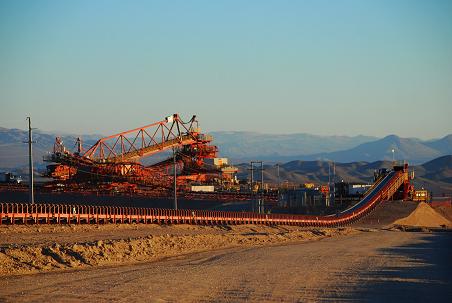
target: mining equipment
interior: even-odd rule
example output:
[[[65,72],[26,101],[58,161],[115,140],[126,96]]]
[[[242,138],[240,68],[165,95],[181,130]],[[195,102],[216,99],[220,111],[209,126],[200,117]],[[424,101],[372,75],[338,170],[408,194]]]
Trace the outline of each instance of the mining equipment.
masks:
[[[21,176],[14,175],[13,173],[9,172],[1,172],[0,175],[0,183],[19,184],[23,183],[21,182],[23,181]]]
[[[413,190],[412,196],[412,200],[416,202],[430,202],[430,194],[428,190],[424,189],[420,189],[418,190]]]
[[[348,225],[366,216],[382,202],[390,199],[401,188],[406,189],[405,183],[409,183],[408,165],[404,164],[389,171],[377,181],[363,198],[357,203],[335,213],[322,215],[316,214],[311,215],[277,214],[262,213],[258,214],[249,212],[200,210],[190,209],[180,209],[176,210],[138,207],[111,207],[111,205],[104,206],[56,204],[46,204],[0,203],[0,224],[4,221],[13,224],[17,221],[25,224],[29,222],[50,224],[55,223],[60,224],[64,222],[68,224],[93,223],[156,223],[171,224],[175,223],[194,224],[260,224],[271,225],[278,224],[319,227],[335,227]]]
[[[177,172],[177,186],[182,189],[190,188],[192,184],[224,186],[236,182],[235,175],[237,168],[227,165],[227,159],[217,158],[218,148],[211,144],[213,137],[201,132],[195,115],[185,123],[178,114],[173,114],[158,122],[123,132],[100,139],[88,149],[84,151],[81,138],[77,138],[75,152],[71,152],[65,147],[61,138],[57,137],[54,144],[53,152],[44,157],[44,161],[54,163],[47,166],[47,176],[56,180],[50,186],[68,189],[81,189],[91,187],[106,187],[121,191],[133,191],[140,187],[148,190],[163,191],[172,189],[174,181],[174,168]],[[151,165],[145,166],[140,162],[143,158],[172,151],[172,155],[163,160]]]
[[[213,137],[201,132],[195,115],[185,123],[178,114],[173,114],[158,122],[102,138],[88,149],[84,149],[82,139],[78,137],[75,143],[75,151],[68,150],[60,137],[56,138],[52,152],[44,157],[44,161],[52,163],[47,166],[46,176],[54,179],[44,186],[45,190],[67,194],[75,192],[90,195],[94,193],[99,196],[116,194],[121,195],[126,194],[135,197],[152,197],[156,201],[160,198],[169,199],[176,183],[177,194],[183,199],[193,202],[189,207],[194,207],[196,200],[212,201],[212,207],[217,202],[229,202],[236,202],[254,210],[258,204],[259,213],[277,208],[279,190],[273,191],[266,190],[263,186],[242,191],[236,176],[237,168],[229,165],[227,159],[218,157],[218,147],[212,144]],[[375,172],[375,183],[379,182],[390,174],[404,174],[397,181],[403,180],[400,194],[401,198],[406,199],[409,187],[408,166],[395,166],[393,171],[381,170]],[[318,188],[319,196],[329,199],[330,189],[327,185]],[[158,155],[152,165],[145,165],[143,159]],[[329,201],[325,200],[326,206],[330,205]],[[56,194],[55,201],[59,199]]]

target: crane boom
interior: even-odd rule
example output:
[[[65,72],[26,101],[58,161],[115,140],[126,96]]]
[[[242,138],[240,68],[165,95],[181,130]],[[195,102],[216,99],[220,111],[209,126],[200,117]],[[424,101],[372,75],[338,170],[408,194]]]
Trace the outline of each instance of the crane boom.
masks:
[[[205,176],[208,172],[200,169],[204,159],[216,157],[218,150],[216,146],[210,145],[213,137],[200,133],[195,115],[187,122],[182,121],[178,114],[174,114],[158,122],[123,132],[100,139],[84,153],[80,147],[73,154],[64,147],[62,139],[57,137],[55,143],[53,153],[44,157],[44,161],[58,163],[48,166],[48,175],[59,180],[72,180],[92,182],[96,180],[102,182],[125,181],[137,184],[145,184],[164,185],[169,182],[168,172],[169,162],[165,161],[146,167],[140,163],[139,159],[173,148],[177,147],[179,151],[176,152],[177,162],[183,171],[190,173],[196,170],[197,179],[201,175]],[[218,172],[210,172],[216,176]],[[81,144],[81,139],[77,141]]]
[[[82,156],[100,163],[114,163],[126,161],[135,161],[140,158],[148,156],[176,146],[187,145],[195,143],[199,135],[198,130],[193,127],[193,123],[197,123],[195,115],[189,122],[185,123],[181,120],[178,114],[174,114],[161,121],[145,126],[113,135],[99,140],[82,155]]]

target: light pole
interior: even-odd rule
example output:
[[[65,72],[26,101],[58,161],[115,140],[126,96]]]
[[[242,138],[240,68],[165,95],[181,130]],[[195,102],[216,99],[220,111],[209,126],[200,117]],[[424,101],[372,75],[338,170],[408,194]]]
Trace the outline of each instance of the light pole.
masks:
[[[264,170],[263,161],[250,161],[250,165],[251,177],[250,176],[251,182],[251,192],[252,196],[254,194],[253,189],[253,184],[254,180],[253,176],[254,170],[254,164],[260,164],[261,176],[261,186],[260,184],[261,199],[258,199],[258,211],[259,213],[264,212],[264,177],[263,172]]]
[[[253,190],[253,180],[254,182],[253,177],[254,172],[253,169],[253,161],[251,161],[250,164],[250,190],[252,194]]]
[[[395,149],[392,149],[392,160],[394,166],[395,163]]]
[[[33,165],[32,144],[35,143],[32,139],[31,117],[27,117],[29,129],[28,136],[28,142],[24,143],[28,143],[29,155],[29,202],[30,204],[34,204],[34,181],[33,170],[34,172]]]
[[[263,161],[261,161],[261,193],[261,211],[259,212],[263,213],[265,212],[264,205],[264,175],[263,171],[264,171]]]
[[[178,209],[177,196],[177,175],[176,158],[176,152],[174,146],[173,149],[173,161],[174,167],[173,165],[174,175],[174,209],[176,210]]]
[[[328,207],[330,206],[331,190],[331,162],[328,162],[328,198],[326,202],[327,202],[326,205]]]

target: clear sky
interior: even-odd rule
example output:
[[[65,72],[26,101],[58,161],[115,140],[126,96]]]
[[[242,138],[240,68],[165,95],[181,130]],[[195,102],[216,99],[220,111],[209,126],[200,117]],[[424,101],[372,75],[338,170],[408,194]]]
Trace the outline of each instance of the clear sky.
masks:
[[[159,121],[165,116],[177,112],[187,119],[196,114],[204,131],[230,130],[275,133],[309,133],[325,135],[353,135],[362,134],[380,136],[395,134],[402,136],[427,138],[440,137],[452,132],[452,1],[379,0],[333,1],[209,1],[93,1],[42,1],[0,0],[0,126],[26,128],[25,116],[31,115],[35,127],[45,131],[110,134]]]

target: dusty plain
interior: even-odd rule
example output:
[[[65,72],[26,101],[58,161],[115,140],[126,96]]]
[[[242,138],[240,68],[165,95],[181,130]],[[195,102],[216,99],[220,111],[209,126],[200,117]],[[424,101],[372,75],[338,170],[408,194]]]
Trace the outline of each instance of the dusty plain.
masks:
[[[350,227],[338,228],[302,228],[294,226],[268,226],[246,225],[224,226],[162,225],[131,224],[127,225],[0,225],[0,302],[112,302],[136,301],[141,302],[317,302],[321,301],[398,302],[449,302],[452,297],[452,232],[447,228],[434,232],[428,228],[416,229],[422,232],[407,232],[390,222],[404,213],[404,222],[436,226],[444,225],[444,217],[423,205],[388,203],[381,206],[361,222]]]

